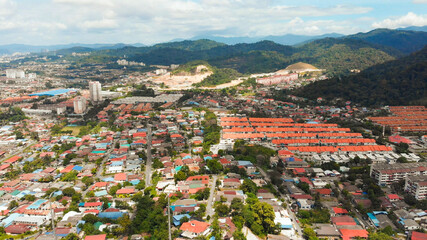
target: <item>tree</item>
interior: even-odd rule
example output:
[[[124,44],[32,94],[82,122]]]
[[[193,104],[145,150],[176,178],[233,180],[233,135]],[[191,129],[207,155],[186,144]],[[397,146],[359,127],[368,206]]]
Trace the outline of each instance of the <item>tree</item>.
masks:
[[[8,208],[10,210],[11,210],[19,206],[18,202],[15,200],[14,200],[10,202]]]
[[[65,240],[79,240],[80,239],[77,234],[73,233],[71,233],[67,235],[64,239]]]
[[[87,214],[81,219],[84,220],[86,222],[93,224],[99,221],[99,218],[96,216],[92,214]]]
[[[372,232],[374,233],[370,233],[368,237],[368,240],[393,240],[393,237],[390,236],[382,232]]]
[[[233,198],[233,200],[231,202],[230,209],[234,211],[233,213],[240,214],[243,209],[244,205],[241,199],[239,198]]]
[[[200,201],[203,200],[207,200],[209,197],[210,193],[210,189],[208,188],[203,188],[205,189],[201,189],[196,192],[195,197],[196,199]]]
[[[221,217],[226,217],[228,214],[230,210],[229,210],[228,206],[222,203],[221,203],[217,205],[215,209],[216,213]]]
[[[128,231],[129,233],[129,229],[132,223],[130,217],[129,219],[129,215],[126,214],[118,219],[117,220],[119,227],[117,228],[117,232],[122,235],[127,233]]]
[[[386,227],[379,231],[381,231],[381,232],[386,234],[390,236],[391,236],[395,235],[395,231],[393,230],[391,226],[388,226]]]
[[[23,139],[24,137],[23,133],[20,131],[14,131],[14,135],[16,136],[16,139]]]
[[[273,207],[269,204],[265,202],[257,202],[251,207],[253,211],[255,214],[255,222],[261,225],[266,233],[274,233],[276,230],[276,225],[274,222],[275,216]]]
[[[219,225],[219,222],[217,217],[216,216],[211,225],[212,232],[210,236],[213,237],[215,237],[215,239],[222,239],[222,230]]]
[[[211,173],[216,174],[220,173],[223,169],[222,165],[221,164],[218,160],[214,159],[210,160],[208,160],[207,165]]]
[[[297,185],[297,187],[304,191],[305,193],[309,193],[310,191],[310,187],[306,182],[302,182],[300,181]]]
[[[135,187],[135,189],[140,190],[144,189],[145,187],[145,181],[144,180],[140,180],[140,181]]]
[[[251,193],[255,194],[257,193],[257,189],[258,189],[256,185],[253,181],[248,178],[245,178],[241,186],[240,185],[240,189],[244,191],[244,193]]]
[[[63,189],[62,192],[64,196],[72,197],[76,192],[74,188],[70,187]]]
[[[82,182],[87,186],[85,187],[88,187],[94,183],[94,181],[92,177],[85,176],[82,178]]]
[[[182,181],[187,179],[187,174],[185,172],[181,171],[180,171],[174,175],[175,181],[175,182]]]
[[[303,231],[304,237],[309,240],[318,240],[318,239],[315,232],[312,228],[306,227]]]

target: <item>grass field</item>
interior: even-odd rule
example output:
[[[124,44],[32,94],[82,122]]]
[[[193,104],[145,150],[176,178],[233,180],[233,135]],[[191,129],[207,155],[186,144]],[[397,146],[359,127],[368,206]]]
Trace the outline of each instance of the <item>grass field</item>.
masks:
[[[73,131],[73,133],[72,134],[76,136],[77,135],[79,134],[81,127],[82,126],[67,126],[63,128],[62,127],[61,131]]]

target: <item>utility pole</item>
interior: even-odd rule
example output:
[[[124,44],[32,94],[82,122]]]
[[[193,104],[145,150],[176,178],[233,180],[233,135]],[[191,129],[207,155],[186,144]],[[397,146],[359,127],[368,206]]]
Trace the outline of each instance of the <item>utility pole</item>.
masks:
[[[54,215],[54,211],[52,207],[52,204],[51,199],[54,193],[55,192],[52,192],[49,197],[49,201],[51,212],[51,221],[52,229],[54,237],[54,240],[57,240],[56,230],[55,227],[55,222],[54,224],[55,219]]]
[[[168,195],[168,206],[167,210],[168,214],[168,224],[169,236],[169,240],[172,240],[171,233],[171,226],[170,211],[170,198]]]

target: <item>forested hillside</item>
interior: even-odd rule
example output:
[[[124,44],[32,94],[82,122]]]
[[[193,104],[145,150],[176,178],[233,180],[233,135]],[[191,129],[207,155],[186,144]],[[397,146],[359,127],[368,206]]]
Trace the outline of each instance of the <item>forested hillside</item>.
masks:
[[[326,80],[313,83],[295,91],[294,94],[311,99],[315,99],[321,97],[330,100],[340,98],[370,106],[375,105],[412,105],[416,104],[427,105],[427,46],[420,51],[403,58],[371,67],[358,74],[344,77],[336,77]]]

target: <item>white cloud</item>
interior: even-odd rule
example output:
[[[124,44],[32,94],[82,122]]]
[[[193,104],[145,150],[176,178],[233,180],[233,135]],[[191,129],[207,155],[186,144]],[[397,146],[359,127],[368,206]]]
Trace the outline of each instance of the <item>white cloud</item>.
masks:
[[[382,21],[373,23],[372,26],[375,28],[388,28],[393,29],[402,27],[415,26],[423,26],[427,25],[427,15],[418,15],[410,11],[407,15],[399,17],[385,19]]]
[[[322,34],[332,30],[347,33],[357,27],[352,26],[352,22],[347,20],[333,21],[337,16],[358,17],[373,10],[371,7],[336,4],[330,4],[326,7],[311,5],[300,5],[296,2],[284,4],[274,0],[265,1],[253,0],[64,0],[26,1],[0,0],[0,30],[10,30],[6,36],[2,32],[2,42],[10,41],[24,35],[24,39],[45,43],[43,40],[61,42],[65,41],[82,42],[134,42],[153,43],[178,38],[188,38],[196,35],[211,34],[226,36],[248,36],[277,35],[289,33],[300,34]],[[44,35],[38,33],[45,33],[45,39],[40,39]],[[2,19],[2,14],[9,16]]]

